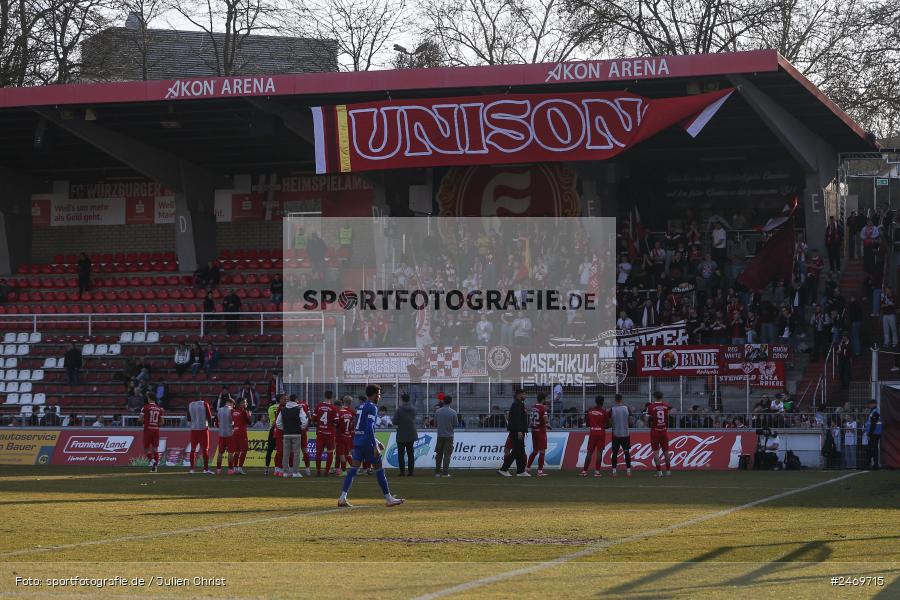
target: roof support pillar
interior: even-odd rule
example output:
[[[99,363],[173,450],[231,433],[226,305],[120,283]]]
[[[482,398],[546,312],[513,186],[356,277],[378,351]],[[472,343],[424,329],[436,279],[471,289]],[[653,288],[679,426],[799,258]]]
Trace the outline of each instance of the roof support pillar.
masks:
[[[31,201],[31,183],[29,177],[20,173],[0,167],[0,190],[4,191],[0,205],[0,275],[11,275],[21,264],[27,264],[31,261],[32,235]]]
[[[824,235],[827,222],[826,216],[827,198],[836,198],[835,189],[835,177],[837,166],[837,154],[833,147],[809,129],[743,76],[734,75],[729,77],[733,84],[745,100],[801,166],[805,174],[805,187],[803,200],[806,234],[806,241],[809,247],[824,252]]]
[[[194,271],[198,265],[214,259],[217,254],[215,228],[215,191],[217,187],[227,189],[231,187],[227,179],[221,175],[194,164],[182,158],[106,128],[96,122],[64,117],[56,111],[44,108],[34,108],[35,112],[53,124],[88,143],[146,176],[165,185],[176,192],[176,248],[181,272]]]

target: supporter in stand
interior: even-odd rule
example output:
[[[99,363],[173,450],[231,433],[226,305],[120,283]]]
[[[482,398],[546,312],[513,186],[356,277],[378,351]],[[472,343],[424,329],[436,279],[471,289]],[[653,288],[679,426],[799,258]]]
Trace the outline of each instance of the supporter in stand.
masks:
[[[64,366],[67,376],[67,381],[69,385],[80,385],[80,372],[83,364],[82,353],[73,342],[64,357]]]
[[[192,358],[190,349],[189,349],[184,341],[177,346],[174,355],[174,366],[176,373],[180,376],[187,370]],[[196,373],[192,366],[192,372]]]
[[[207,314],[207,319],[211,320],[215,319],[214,314],[216,311],[214,298],[212,292],[207,292],[207,293],[203,301],[203,313]]]
[[[0,279],[0,304],[5,304],[8,300],[9,293],[10,289],[5,279]]]
[[[237,334],[239,330],[239,323],[241,307],[241,298],[236,294],[234,289],[230,289],[228,294],[223,299],[223,318],[227,319],[226,327],[228,334],[233,335]]]
[[[216,347],[210,343],[206,347],[203,358],[203,369],[206,374],[209,374],[217,369],[220,358],[220,354]]]
[[[271,281],[270,286],[271,302],[279,306],[282,305],[284,293],[284,282],[280,274],[276,274]]]
[[[202,346],[199,342],[195,342],[190,349],[190,367],[192,375],[196,375],[204,365],[204,350]]]
[[[91,283],[91,277],[92,263],[88,256],[83,251],[79,256],[77,263],[77,272],[78,294],[79,298],[81,298],[82,294],[90,289]]]

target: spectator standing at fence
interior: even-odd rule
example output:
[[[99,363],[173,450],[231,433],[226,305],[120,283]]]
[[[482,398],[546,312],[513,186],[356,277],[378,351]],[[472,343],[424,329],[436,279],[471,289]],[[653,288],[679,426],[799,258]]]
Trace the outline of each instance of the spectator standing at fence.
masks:
[[[841,247],[843,239],[843,229],[836,221],[835,216],[830,216],[825,234],[825,243],[828,256],[830,271],[835,272],[840,271],[841,265]]]
[[[327,248],[324,242],[316,231],[311,233],[307,243],[307,256],[312,264],[313,270],[319,273],[324,280],[325,275]]]
[[[451,406],[453,396],[445,395],[441,406],[435,413],[435,422],[437,430],[435,465],[435,477],[450,477],[449,468],[453,450],[454,438],[454,433],[458,420],[457,412]]]
[[[524,403],[525,399],[525,390],[517,389],[514,395],[514,400],[509,411],[507,429],[509,433],[511,449],[498,472],[501,476],[510,477],[509,468],[514,460],[516,463],[518,477],[531,477],[525,469],[525,436],[528,430],[528,418]]]
[[[869,458],[867,462],[867,469],[870,463],[874,470],[880,469],[880,439],[882,428],[881,415],[875,400],[870,400],[869,405],[869,412],[866,423],[866,431],[868,439]]]
[[[64,367],[66,371],[68,385],[80,385],[80,371],[83,364],[82,352],[80,351],[73,342],[64,356]]]
[[[860,356],[862,351],[861,342],[861,329],[863,317],[863,308],[861,302],[858,301],[855,296],[851,296],[848,304],[847,315],[850,326],[850,344],[851,350],[854,356]]]
[[[623,398],[621,394],[615,394],[615,405],[610,409],[610,419],[612,423],[612,445],[611,452],[612,476],[616,478],[617,472],[617,466],[618,454],[620,450],[623,452],[626,466],[626,476],[631,477],[630,435],[629,422],[631,416],[631,412],[629,407],[623,403]]]
[[[238,333],[239,326],[238,321],[240,317],[241,304],[241,300],[232,288],[223,299],[223,311],[227,320],[227,333],[232,335]]]
[[[813,330],[813,351],[812,356],[813,360],[817,360],[820,356],[824,357],[827,353],[831,332],[831,319],[829,315],[825,313],[821,305],[816,304],[814,307],[814,313],[811,318],[810,323]]]
[[[855,469],[857,466],[857,453],[856,449],[857,439],[857,424],[855,418],[851,417],[845,418],[843,426],[843,464],[844,468]]]
[[[299,478],[303,476],[299,473],[299,455],[301,443],[302,431],[308,424],[308,415],[292,397],[277,414],[276,425],[282,432],[282,439],[283,447],[281,473],[275,476]]]
[[[897,334],[896,306],[894,293],[890,287],[885,286],[881,294],[881,314],[883,334],[883,346],[889,348],[898,345]]]
[[[404,393],[401,397],[401,404],[397,408],[394,414],[394,421],[396,428],[396,441],[398,457],[399,476],[407,475],[407,467],[409,476],[413,476],[415,463],[414,445],[418,437],[415,424],[416,418],[416,410],[410,402],[410,395]]]
[[[881,233],[879,229],[874,223],[872,219],[867,219],[865,225],[860,232],[860,236],[863,248],[864,269],[866,273],[872,274],[875,270],[876,258],[876,251],[880,243],[880,239]]]
[[[90,289],[90,285],[92,265],[91,261],[87,255],[83,252],[79,254],[79,258],[77,262],[77,271],[78,293],[80,299],[82,294]]]

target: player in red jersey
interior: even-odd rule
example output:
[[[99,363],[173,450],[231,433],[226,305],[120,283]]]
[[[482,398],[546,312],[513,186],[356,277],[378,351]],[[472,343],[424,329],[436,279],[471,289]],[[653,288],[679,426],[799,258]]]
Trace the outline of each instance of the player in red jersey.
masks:
[[[150,465],[150,472],[157,472],[159,461],[159,454],[158,450],[160,435],[160,427],[163,421],[165,411],[156,404],[156,397],[152,394],[147,394],[148,404],[144,405],[140,417],[144,430],[143,434],[144,444],[144,449]]]
[[[659,460],[659,451],[662,450],[666,466],[665,475],[670,477],[671,473],[670,458],[668,451],[668,418],[672,407],[663,400],[663,394],[658,391],[653,393],[654,401],[647,405],[647,411],[650,429],[650,439],[653,456],[653,461],[657,468],[657,477],[664,477]]]
[[[310,459],[308,447],[308,437],[309,423],[307,420],[307,424],[302,427],[301,432],[301,451],[305,467],[305,474],[308,478],[311,474],[310,467]],[[300,410],[304,412],[307,416],[311,414],[308,404],[305,400],[297,400],[295,396],[294,400],[298,403]],[[289,460],[294,461],[293,456],[291,456]]]
[[[317,476],[322,476],[321,463],[323,453],[327,452],[326,467],[325,475],[327,476],[331,470],[335,447],[335,428],[337,424],[338,410],[333,403],[333,391],[325,390],[324,401],[317,406],[315,415],[316,427],[316,464]]]
[[[543,470],[547,446],[547,430],[550,429],[548,416],[547,399],[547,393],[539,393],[536,399],[536,403],[529,412],[533,448],[527,463],[527,469],[530,470],[535,458],[538,457],[538,469],[537,476],[540,477],[546,476]]]
[[[343,471],[348,465],[352,464],[352,458],[351,454],[353,445],[353,440],[355,433],[355,412],[352,407],[352,397],[349,395],[345,395],[342,400],[343,407],[338,410],[337,436],[336,441],[337,469],[337,474],[341,475]]]
[[[243,467],[249,447],[248,432],[248,428],[252,423],[252,416],[247,407],[247,399],[243,398],[238,401],[238,405],[232,411],[232,415],[234,427],[235,462],[235,472],[238,474],[245,474]]]
[[[585,460],[579,476],[586,477],[593,453],[596,451],[597,455],[594,477],[601,477],[601,470],[602,456],[605,445],[605,430],[607,426],[609,415],[608,411],[603,408],[604,400],[603,396],[599,395],[595,397],[595,406],[586,412],[585,419],[590,432],[587,441],[587,450]]]

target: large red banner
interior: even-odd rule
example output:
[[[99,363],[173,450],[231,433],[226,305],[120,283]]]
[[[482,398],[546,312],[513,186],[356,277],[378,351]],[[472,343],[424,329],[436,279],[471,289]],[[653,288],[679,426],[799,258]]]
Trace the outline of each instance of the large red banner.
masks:
[[[317,173],[342,172],[420,167],[596,160],[606,160],[671,126],[681,122],[692,136],[697,134],[734,90],[726,90],[686,97],[646,98],[626,92],[593,92],[546,94],[517,94],[405,100],[313,107]]]
[[[738,468],[740,456],[754,454],[757,442],[755,433],[747,430],[731,432],[697,430],[699,431],[672,431],[668,433],[670,462],[673,470],[725,470]],[[638,470],[655,469],[649,431],[631,432],[630,438],[631,444],[630,452],[632,468]],[[587,432],[572,432],[569,437],[562,469],[580,469],[584,462],[587,446]],[[607,432],[606,443],[602,452],[601,463],[604,468],[611,468],[611,438]],[[617,460],[619,466],[624,466],[624,457],[621,453]],[[596,457],[592,457],[592,465],[596,464]]]

